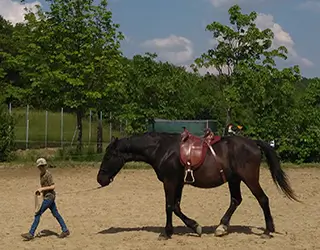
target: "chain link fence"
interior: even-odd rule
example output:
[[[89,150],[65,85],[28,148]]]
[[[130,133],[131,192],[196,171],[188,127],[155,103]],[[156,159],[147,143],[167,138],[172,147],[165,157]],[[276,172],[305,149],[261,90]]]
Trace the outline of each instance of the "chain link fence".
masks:
[[[20,107],[14,108],[10,103],[9,108],[9,113],[13,115],[16,121],[15,130],[15,141],[17,149],[46,148],[76,146],[78,137],[77,118],[75,113],[68,112],[63,108],[54,112],[43,110],[34,109],[28,105],[22,108]],[[87,112],[82,119],[82,142],[84,146],[96,146],[99,142],[103,144],[108,144],[113,136],[121,137],[125,136],[125,124],[113,119],[111,113],[107,113],[101,112],[97,113],[92,111]],[[102,129],[99,130],[99,123]],[[101,138],[97,136],[101,134]]]

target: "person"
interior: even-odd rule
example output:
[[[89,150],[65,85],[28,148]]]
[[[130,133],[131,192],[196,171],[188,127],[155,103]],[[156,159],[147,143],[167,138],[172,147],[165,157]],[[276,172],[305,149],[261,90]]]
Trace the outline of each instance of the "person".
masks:
[[[43,158],[39,158],[36,162],[37,167],[40,171],[40,181],[41,187],[36,191],[36,195],[40,195],[42,193],[43,197],[43,201],[39,210],[35,214],[34,220],[32,225],[28,233],[22,234],[20,235],[26,240],[30,240],[34,238],[35,232],[39,224],[41,215],[49,208],[51,210],[52,214],[58,221],[62,230],[62,231],[58,238],[62,238],[67,237],[70,233],[62,217],[58,211],[55,201],[56,195],[55,190],[55,184],[53,180],[52,174],[47,170],[47,161]]]
[[[228,128],[227,133],[230,135],[234,135],[237,133],[233,130],[234,126],[233,124],[230,124],[226,127]]]
[[[205,140],[209,142],[213,140],[215,135],[210,128],[206,128],[205,131],[205,133],[204,138],[207,139]]]

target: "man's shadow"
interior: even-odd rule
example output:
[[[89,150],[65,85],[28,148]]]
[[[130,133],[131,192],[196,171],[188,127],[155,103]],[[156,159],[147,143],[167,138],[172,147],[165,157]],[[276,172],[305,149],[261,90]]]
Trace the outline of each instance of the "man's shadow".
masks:
[[[133,227],[129,228],[115,227],[111,227],[98,232],[98,234],[116,234],[124,232],[131,232],[144,231],[159,234],[164,231],[164,227],[156,226],[147,226],[145,227]],[[228,228],[228,234],[236,233],[238,234],[255,235],[260,236],[263,234],[264,228],[260,227],[255,227],[236,225],[230,225]],[[174,227],[174,234],[179,235],[191,235],[195,233],[189,228],[185,226],[176,226],[178,227]],[[209,235],[214,234],[217,227],[218,226],[206,226],[202,227],[202,235],[206,234]]]
[[[53,231],[46,229],[42,230],[35,236],[38,238],[53,236],[54,236],[58,237],[59,235],[59,234]]]

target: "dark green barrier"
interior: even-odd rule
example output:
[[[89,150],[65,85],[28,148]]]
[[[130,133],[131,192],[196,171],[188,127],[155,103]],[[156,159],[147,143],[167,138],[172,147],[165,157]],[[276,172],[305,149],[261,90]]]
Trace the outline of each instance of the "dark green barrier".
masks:
[[[155,119],[155,121],[153,124],[149,124],[148,129],[149,132],[163,132],[176,133],[180,133],[183,131],[183,127],[187,127],[188,131],[196,135],[200,136],[204,134],[204,130],[208,127],[214,132],[217,133],[217,122],[214,120],[171,120]]]

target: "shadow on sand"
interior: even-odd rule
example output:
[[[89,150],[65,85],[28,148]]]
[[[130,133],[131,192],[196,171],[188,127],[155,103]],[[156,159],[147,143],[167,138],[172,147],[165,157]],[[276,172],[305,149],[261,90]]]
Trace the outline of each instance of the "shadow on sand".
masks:
[[[44,229],[45,230],[41,230],[36,236],[38,238],[53,236],[57,236],[58,238],[59,234],[55,232],[50,230]]]
[[[115,234],[125,232],[134,232],[141,231],[152,232],[158,234],[160,234],[164,229],[163,227],[155,226],[147,226],[145,227],[134,227],[130,228],[112,227],[108,228],[97,233],[100,234]],[[262,235],[264,228],[258,227],[253,227],[237,225],[230,225],[228,229],[228,234],[236,233],[239,234],[255,235],[260,236]],[[183,226],[176,226],[178,227],[174,227],[174,234],[177,235],[188,235],[193,233],[191,229],[187,227]],[[217,226],[204,226],[206,227],[202,227],[202,235],[206,234],[209,235],[214,234],[215,230],[216,230]]]

